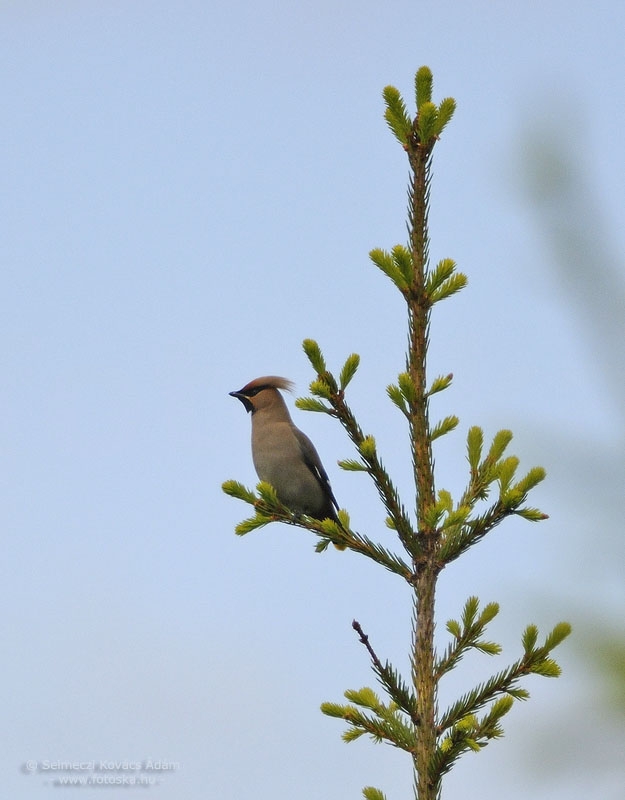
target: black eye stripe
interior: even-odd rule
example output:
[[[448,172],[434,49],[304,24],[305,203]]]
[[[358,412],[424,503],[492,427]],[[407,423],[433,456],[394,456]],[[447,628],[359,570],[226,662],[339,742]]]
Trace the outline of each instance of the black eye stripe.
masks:
[[[269,384],[265,385],[264,385],[252,388],[245,393],[247,397],[252,397],[256,395],[260,392],[267,389],[272,388]]]

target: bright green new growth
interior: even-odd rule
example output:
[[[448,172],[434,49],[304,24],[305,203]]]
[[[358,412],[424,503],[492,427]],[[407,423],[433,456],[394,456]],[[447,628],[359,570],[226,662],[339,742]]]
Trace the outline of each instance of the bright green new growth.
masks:
[[[371,260],[402,294],[407,308],[409,345],[404,369],[386,390],[389,398],[406,419],[414,469],[415,495],[407,505],[417,513],[409,513],[383,464],[373,435],[362,430],[344,395],[360,364],[359,355],[349,355],[335,379],[316,342],[307,338],[302,345],[316,375],[309,388],[312,396],[295,401],[301,410],[320,412],[338,420],[353,445],[357,456],[338,461],[342,470],[369,475],[387,512],[386,526],[397,534],[399,554],[351,528],[349,514],[339,511],[340,524],[330,519],[318,521],[292,512],[280,503],[271,485],[260,482],[255,493],[234,480],[223,483],[224,492],[254,506],[255,515],[239,524],[234,531],[241,536],[276,520],[314,532],[319,539],[315,549],[321,553],[332,543],[373,560],[408,583],[414,598],[414,619],[410,677],[404,679],[388,661],[381,662],[358,622],[352,624],[367,652],[383,697],[368,687],[344,692],[347,703],[322,703],[323,714],[341,719],[348,725],[342,737],[348,743],[365,735],[405,751],[413,761],[416,800],[439,800],[442,778],[465,751],[477,752],[504,733],[501,722],[516,700],[526,700],[530,694],[520,683],[530,675],[557,677],[561,670],[550,654],[571,631],[567,622],[558,623],[540,645],[537,627],[529,624],[521,637],[522,654],[513,664],[473,688],[440,713],[437,707],[438,685],[470,649],[489,656],[500,654],[501,646],[486,637],[486,628],[500,610],[494,601],[481,608],[477,597],[467,599],[459,619],[447,621],[448,644],[441,654],[434,647],[436,584],[445,567],[481,540],[507,518],[516,515],[535,522],[547,516],[526,503],[529,492],[546,477],[544,469],[535,466],[518,478],[519,458],[506,452],[513,435],[508,429],[497,432],[486,449],[482,429],[472,425],[466,436],[467,484],[459,498],[435,486],[432,442],[458,428],[459,418],[452,414],[431,425],[429,418],[429,398],[451,387],[452,374],[435,377],[428,386],[426,370],[430,315],[434,305],[466,287],[467,280],[449,257],[430,267],[427,219],[432,149],[455,111],[455,101],[449,97],[436,106],[432,101],[433,76],[427,67],[420,67],[415,77],[416,116],[412,119],[398,90],[388,85],[383,91],[386,123],[407,153],[411,171],[408,244],[370,251]],[[368,786],[362,790],[366,800],[387,800],[380,789]]]

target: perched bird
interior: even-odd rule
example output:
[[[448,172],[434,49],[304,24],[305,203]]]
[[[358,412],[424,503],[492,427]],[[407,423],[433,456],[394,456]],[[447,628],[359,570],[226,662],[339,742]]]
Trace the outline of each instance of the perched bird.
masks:
[[[273,486],[281,503],[296,513],[302,513],[319,520],[328,518],[339,522],[336,512],[338,505],[331,488],[328,477],[314,446],[308,437],[294,425],[284,400],[279,390],[291,390],[293,385],[288,379],[275,376],[265,376],[251,381],[238,391],[230,392],[231,396],[238,398],[252,415],[252,455],[255,468],[259,478]]]

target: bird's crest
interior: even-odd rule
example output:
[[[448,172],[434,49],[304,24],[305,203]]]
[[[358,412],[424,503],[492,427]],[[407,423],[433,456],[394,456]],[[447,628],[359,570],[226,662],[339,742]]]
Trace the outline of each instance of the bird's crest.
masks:
[[[262,389],[271,388],[284,390],[289,392],[293,391],[294,386],[293,382],[283,377],[277,376],[263,376],[255,379],[246,384],[240,392],[244,394],[250,393],[256,393]]]

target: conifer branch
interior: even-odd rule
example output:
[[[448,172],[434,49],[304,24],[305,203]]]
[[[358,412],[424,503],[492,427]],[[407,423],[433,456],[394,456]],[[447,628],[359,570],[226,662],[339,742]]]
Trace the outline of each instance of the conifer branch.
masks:
[[[478,617],[479,603],[478,598],[472,597],[467,600],[464,608],[461,623],[450,619],[447,624],[447,630],[454,637],[454,641],[447,648],[443,656],[437,659],[435,666],[435,675],[437,682],[446,673],[455,667],[467,650],[473,648],[490,655],[495,655],[501,652],[501,648],[498,644],[481,640],[483,634],[487,624],[497,615],[499,608],[498,603],[489,603]]]
[[[331,543],[341,548],[348,548],[375,561],[391,572],[398,575],[411,584],[415,577],[410,566],[397,555],[350,528],[348,514],[339,510],[339,520],[342,516],[342,525],[329,519],[321,521],[299,514],[294,513],[279,501],[274,489],[270,484],[262,482],[257,485],[258,495],[238,482],[233,480],[224,482],[222,488],[225,493],[242,500],[254,506],[255,516],[243,521],[236,526],[235,533],[242,536],[271,522],[281,522],[311,531],[317,534],[320,540],[316,547],[317,552],[323,552]]]
[[[310,388],[313,393],[323,395],[329,404],[328,412],[337,418],[360,454],[365,469],[371,477],[401,542],[412,557],[418,559],[420,554],[418,539],[405,509],[402,504],[396,489],[377,452],[374,438],[364,434],[353,413],[345,401],[344,391],[339,388],[333,376],[327,369],[318,345],[311,340],[305,340],[304,348],[314,368],[322,367]],[[347,461],[348,468],[355,466],[354,462]]]
[[[527,699],[530,695],[519,686],[520,679],[530,674],[538,674],[547,677],[558,677],[561,669],[550,657],[551,650],[570,634],[571,628],[568,623],[559,623],[547,637],[542,647],[535,648],[535,626],[528,626],[524,635],[525,652],[522,657],[513,664],[463,696],[457,701],[441,716],[437,728],[439,734],[469,715],[474,714],[499,695],[507,694],[517,699]]]

